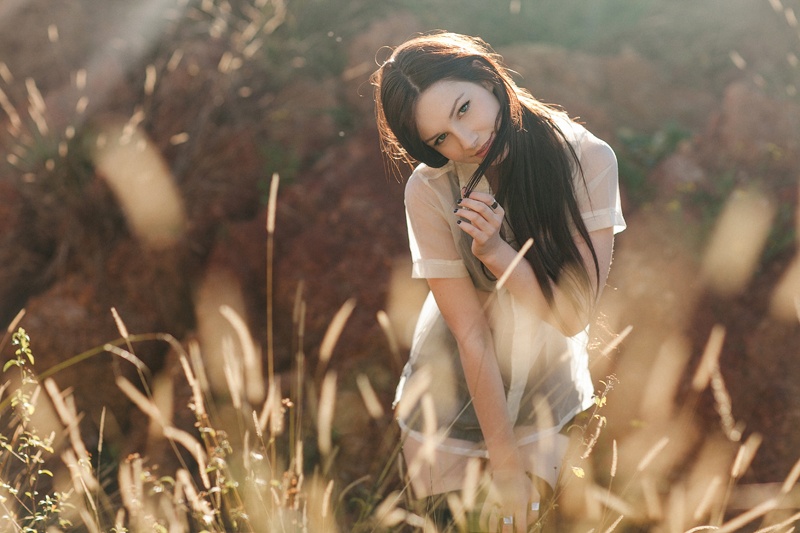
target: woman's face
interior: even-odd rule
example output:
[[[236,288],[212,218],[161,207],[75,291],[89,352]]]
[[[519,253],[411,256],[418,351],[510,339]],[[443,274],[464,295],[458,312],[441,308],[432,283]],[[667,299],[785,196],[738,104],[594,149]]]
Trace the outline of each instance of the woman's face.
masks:
[[[491,145],[495,138],[495,129],[500,103],[491,90],[491,86],[459,80],[440,80],[422,92],[417,101],[415,115],[418,132],[423,142],[434,148],[445,157],[456,162],[480,163],[487,154]]]

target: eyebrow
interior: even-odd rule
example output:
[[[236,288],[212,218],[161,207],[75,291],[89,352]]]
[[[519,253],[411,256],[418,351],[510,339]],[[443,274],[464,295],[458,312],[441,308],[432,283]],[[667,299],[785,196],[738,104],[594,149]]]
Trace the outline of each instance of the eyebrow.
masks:
[[[465,94],[466,93],[461,93],[455,100],[452,108],[448,117],[452,119],[459,101]],[[423,142],[426,144],[428,144],[442,134],[438,133]]]

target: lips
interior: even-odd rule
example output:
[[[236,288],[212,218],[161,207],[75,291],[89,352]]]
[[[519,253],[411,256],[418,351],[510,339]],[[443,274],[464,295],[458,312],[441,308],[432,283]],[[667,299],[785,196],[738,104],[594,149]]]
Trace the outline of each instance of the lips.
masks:
[[[486,156],[491,146],[492,142],[494,138],[494,132],[486,142],[475,155],[477,157],[482,158]]]

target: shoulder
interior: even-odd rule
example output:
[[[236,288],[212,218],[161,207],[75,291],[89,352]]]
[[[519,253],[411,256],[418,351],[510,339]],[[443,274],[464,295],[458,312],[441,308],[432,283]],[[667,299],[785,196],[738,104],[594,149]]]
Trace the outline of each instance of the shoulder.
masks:
[[[572,121],[567,117],[557,116],[554,121],[562,132],[566,140],[570,143],[574,150],[583,167],[590,166],[596,168],[606,168],[612,165],[616,165],[616,157],[612,148],[604,141],[595,136],[581,124]]]
[[[453,170],[454,166],[454,162],[450,161],[440,168],[433,168],[423,163],[419,164],[412,173],[408,181],[407,186],[412,182],[426,182],[437,178],[444,175]]]
[[[438,179],[453,170],[453,163],[449,162],[441,168],[433,168],[423,164],[417,166],[407,181],[405,187],[405,196],[407,200],[411,196],[429,195],[433,192],[433,188],[437,181],[442,181]]]
[[[598,138],[589,132],[585,130],[586,134],[582,139],[580,147],[581,153],[579,157],[582,165],[585,169],[592,169],[596,172],[611,168],[617,169],[617,161],[616,156],[612,148],[604,141]]]
[[[574,145],[580,145],[584,138],[589,132],[583,125],[573,121],[569,117],[566,113],[559,112],[552,115],[551,118],[553,122],[561,131],[567,141]]]

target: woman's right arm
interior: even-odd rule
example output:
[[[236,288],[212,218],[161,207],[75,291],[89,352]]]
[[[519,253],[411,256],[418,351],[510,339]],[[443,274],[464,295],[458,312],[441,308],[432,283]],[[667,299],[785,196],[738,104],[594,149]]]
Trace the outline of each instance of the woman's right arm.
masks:
[[[405,198],[408,218],[409,238],[416,277],[426,277],[440,311],[457,343],[466,381],[486,444],[492,468],[495,485],[500,490],[505,516],[514,514],[518,524],[524,524],[532,487],[524,471],[513,430],[513,424],[508,415],[504,388],[494,349],[492,334],[478,295],[456,248],[450,226],[450,217],[456,216],[442,206],[442,201],[427,180],[436,178],[435,171],[418,169],[406,183]],[[425,178],[418,171],[433,174]]]
[[[492,334],[477,293],[469,277],[455,278],[434,278],[427,280],[444,319],[456,339],[467,384],[487,448],[494,476],[495,487],[500,491],[504,515],[514,515],[516,524],[524,524],[527,520],[527,507],[531,499],[531,483],[524,470],[513,429],[513,424],[508,414],[504,387],[495,353]]]

